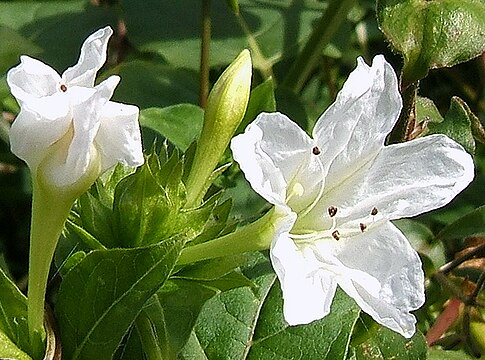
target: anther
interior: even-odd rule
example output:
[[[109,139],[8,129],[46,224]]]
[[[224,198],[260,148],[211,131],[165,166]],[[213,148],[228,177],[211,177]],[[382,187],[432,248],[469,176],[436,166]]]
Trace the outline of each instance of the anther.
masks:
[[[318,155],[322,152],[320,150],[316,145],[314,148],[313,146],[312,152],[314,155]]]
[[[378,211],[378,210],[375,206],[371,211],[371,215],[373,216],[377,215]]]
[[[331,205],[328,209],[328,212],[330,217],[334,217],[337,213],[337,209],[338,210],[336,207],[332,206]]]
[[[67,90],[67,86],[65,84],[61,84],[60,87],[60,89],[62,92],[66,92]]]
[[[360,223],[360,228],[361,232],[364,232],[366,229],[367,227],[368,226],[362,223]]]
[[[336,230],[332,232],[332,236],[335,240],[339,240],[340,239],[340,235],[338,231],[339,230]]]

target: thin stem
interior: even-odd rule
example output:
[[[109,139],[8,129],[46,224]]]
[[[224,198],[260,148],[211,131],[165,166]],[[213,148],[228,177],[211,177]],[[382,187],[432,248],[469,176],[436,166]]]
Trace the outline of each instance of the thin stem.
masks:
[[[43,358],[44,346],[45,333],[43,325],[44,321],[44,306],[47,282],[50,266],[58,240],[73,203],[74,199],[50,192],[45,189],[34,180],[33,183],[33,193],[32,216],[29,259],[28,306],[28,318],[29,334],[34,358]]]
[[[202,20],[201,43],[200,59],[199,98],[199,103],[200,107],[205,108],[207,104],[207,100],[209,92],[209,68],[210,70],[209,61],[210,48],[211,34],[211,15],[210,11],[211,7],[211,0],[202,0]]]
[[[143,310],[135,320],[135,324],[141,340],[143,349],[148,360],[163,360],[163,356],[159,345],[157,340],[157,336],[154,330],[151,322],[149,318]]]
[[[389,143],[392,144],[410,140],[411,136],[415,127],[415,103],[419,82],[416,82],[409,85],[409,86],[402,90],[403,102],[403,106],[398,120],[392,131],[389,136]]]
[[[307,42],[290,69],[288,74],[282,84],[292,89],[295,93],[299,93],[302,89],[308,78],[318,61],[324,48],[331,40],[345,19],[349,11],[355,3],[355,0],[332,0],[318,22]]]
[[[482,252],[485,252],[485,244],[481,244],[473,249],[462,256],[459,257],[440,267],[439,272],[446,274],[448,273],[457,267],[464,262],[478,255]]]
[[[179,265],[183,265],[203,260],[232,255],[236,255],[246,252],[264,250],[269,248],[275,234],[276,222],[279,216],[273,208],[261,218],[254,222],[239,228],[234,232],[216,239],[210,241],[185,248],[182,252],[177,263]]]

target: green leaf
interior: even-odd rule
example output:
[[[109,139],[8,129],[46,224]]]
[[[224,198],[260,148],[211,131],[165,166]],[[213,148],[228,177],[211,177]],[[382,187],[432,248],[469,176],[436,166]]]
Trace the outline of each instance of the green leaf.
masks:
[[[24,352],[18,348],[4,332],[0,329],[0,358],[3,359],[27,360],[32,360],[32,358]]]
[[[193,334],[181,354],[182,359],[219,359],[223,358],[254,359],[328,359],[345,358],[353,327],[359,315],[359,310],[353,301],[339,290],[334,300],[330,314],[325,318],[308,325],[291,327],[283,320],[281,290],[268,260],[262,255],[254,254],[252,263],[244,270],[244,274],[254,281],[256,286],[234,289],[217,295],[207,302],[197,321]]]
[[[253,121],[259,113],[264,112],[272,112],[276,111],[276,101],[274,93],[275,87],[273,79],[269,78],[251,91],[249,101],[245,115],[236,133],[240,133],[243,132],[247,125]]]
[[[14,64],[18,63],[20,55],[25,54],[30,54],[31,56],[35,56],[41,52],[40,48],[17,32],[5,26],[0,25],[0,39],[2,39],[2,45],[0,48],[0,73],[4,72]]]
[[[480,207],[479,207],[462,217],[443,228],[436,236],[437,240],[446,241],[464,238],[468,236],[483,234],[485,233],[485,205]]]
[[[481,0],[379,0],[377,3],[379,26],[394,48],[404,55],[403,82],[405,86],[425,77],[429,69],[452,66],[471,59],[482,53],[485,49],[485,3]]]
[[[455,351],[447,351],[433,347],[429,349],[427,360],[476,360],[476,358],[471,356],[464,351],[463,350]]]
[[[197,106],[189,104],[180,104],[163,108],[153,108],[143,109],[140,113],[140,124],[155,131],[167,139],[173,144],[183,151],[186,151],[190,144],[197,139],[200,134],[203,125],[204,115],[204,110]]]
[[[424,97],[417,96],[415,105],[416,117],[416,123],[420,124],[425,123],[423,124],[432,123],[440,123],[444,120],[436,106],[432,100]]]
[[[27,300],[14,283],[7,276],[0,268],[0,333],[7,337],[22,350],[27,351],[30,349],[28,328],[27,321]],[[5,351],[8,349],[12,349],[12,346],[6,344]],[[0,352],[0,357],[2,356]]]
[[[281,0],[276,2],[272,0],[253,1],[249,0],[239,0],[240,16],[236,16],[224,1],[212,1],[212,32],[210,62],[211,66],[223,66],[229,64],[242,49],[255,42],[258,47],[257,51],[263,59],[254,59],[256,51],[253,52],[255,68],[264,67],[267,62],[274,64],[283,56],[291,56],[297,49],[299,43],[305,40],[312,30],[313,23],[320,15],[326,4],[315,2],[295,2],[291,0]],[[164,2],[157,0],[146,0],[142,2],[135,0],[123,0],[123,17],[129,30],[127,36],[130,42],[141,51],[153,52],[161,56],[174,66],[198,70],[199,66],[200,40],[200,21],[181,21],[180,15],[183,11],[183,19],[199,19],[201,12],[201,1],[183,0]]]
[[[164,283],[170,274],[183,245],[183,240],[175,239],[144,248],[96,250],[89,254],[65,276],[59,290],[56,310],[65,356],[70,359],[111,359],[121,341],[145,303]]]
[[[411,339],[407,339],[391,330],[380,326],[379,329],[371,334],[364,342],[353,348],[352,360],[391,360],[426,360],[427,346],[424,337],[421,333],[416,333]]]
[[[162,107],[183,103],[198,103],[198,86],[197,73],[165,65],[156,62],[137,60],[125,62],[103,74],[106,77],[113,74],[119,75],[122,79],[116,90],[113,99],[117,101],[128,103],[133,103],[141,108]],[[146,12],[139,14],[144,17],[153,15],[152,11]],[[172,44],[177,44],[178,53],[185,53],[179,50],[183,47],[172,40]],[[157,26],[162,32],[168,28],[165,26],[161,27]],[[144,21],[143,27],[151,26],[149,23]],[[161,19],[157,19],[157,24],[160,24]],[[187,23],[178,21],[180,24]]]
[[[475,142],[472,130],[472,121],[470,117],[470,112],[464,101],[457,97],[453,97],[451,101],[450,107],[442,122],[438,123],[429,123],[428,126],[429,131],[428,134],[435,134],[437,133],[444,134],[451,138],[463,146],[470,154],[474,154],[475,150]]]

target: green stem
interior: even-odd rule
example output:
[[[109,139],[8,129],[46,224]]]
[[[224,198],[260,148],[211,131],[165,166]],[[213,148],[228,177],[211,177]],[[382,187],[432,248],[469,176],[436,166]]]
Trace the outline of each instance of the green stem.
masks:
[[[157,336],[154,331],[152,324],[149,318],[143,310],[135,320],[135,324],[141,340],[143,349],[148,360],[163,360],[163,356],[157,340]]]
[[[315,66],[325,47],[332,39],[334,35],[346,18],[349,11],[357,0],[332,0],[318,22],[307,42],[290,69],[289,72],[283,82],[284,85],[290,88],[297,94],[301,91],[311,72]]]
[[[234,232],[207,242],[187,247],[182,251],[177,264],[183,265],[203,260],[211,259],[226,256],[235,255],[251,251],[268,250],[275,235],[275,229],[278,228],[277,221],[281,217],[273,208],[261,218],[254,222],[239,228]]]
[[[207,104],[207,100],[209,92],[209,56],[210,52],[211,30],[211,16],[210,12],[211,6],[211,0],[202,0],[202,22],[201,43],[200,62],[200,66],[199,103],[200,107],[205,108]]]
[[[44,321],[44,304],[48,277],[50,266],[57,243],[65,222],[67,218],[74,200],[72,197],[67,197],[62,194],[53,193],[40,186],[34,178],[33,185],[33,196],[29,262],[28,311],[28,323],[30,340],[34,358],[43,358],[45,333],[43,325]]]

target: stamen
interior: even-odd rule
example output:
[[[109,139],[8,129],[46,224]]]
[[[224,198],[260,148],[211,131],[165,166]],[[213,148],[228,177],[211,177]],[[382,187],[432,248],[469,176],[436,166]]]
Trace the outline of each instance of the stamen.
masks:
[[[65,84],[61,84],[60,87],[60,89],[62,92],[66,92],[67,90],[67,86]]]
[[[312,152],[314,155],[318,155],[322,152],[320,150],[316,145],[314,148],[313,146]]]
[[[340,234],[338,230],[336,230],[332,232],[332,236],[335,240],[339,240],[340,238]]]
[[[338,210],[336,207],[332,206],[331,205],[328,209],[329,216],[332,218],[333,217],[337,214],[337,210]]]
[[[366,229],[367,227],[368,226],[362,223],[360,223],[360,228],[361,232],[364,232]]]
[[[378,210],[375,206],[371,211],[371,215],[373,216],[377,215],[378,211]]]

